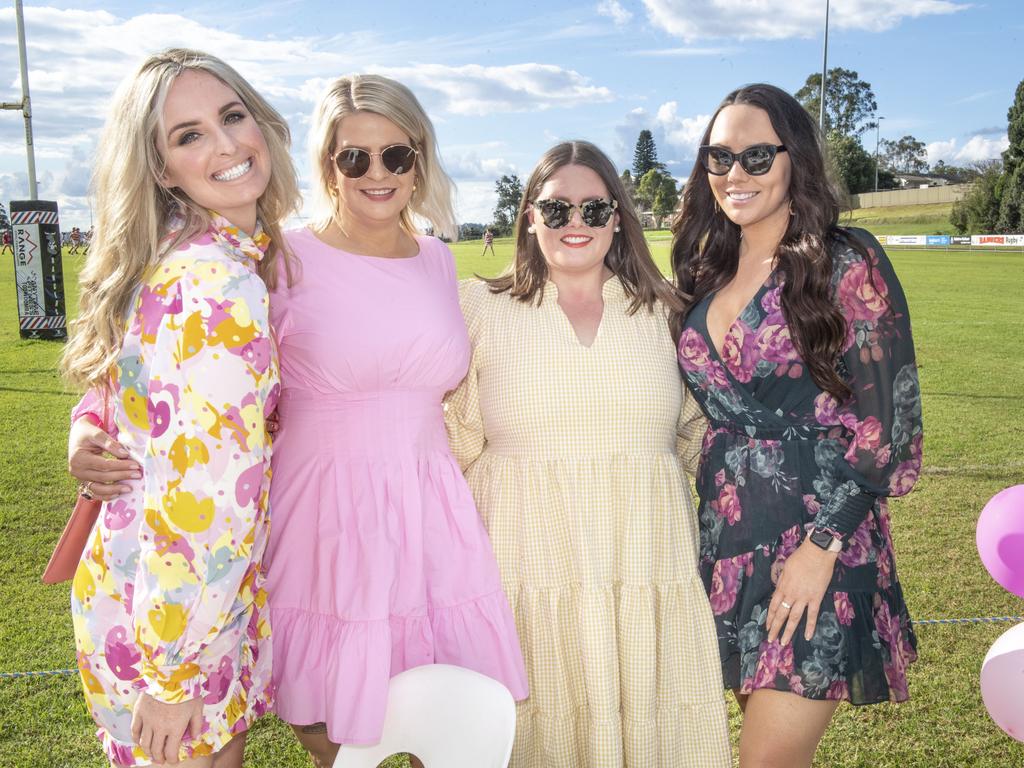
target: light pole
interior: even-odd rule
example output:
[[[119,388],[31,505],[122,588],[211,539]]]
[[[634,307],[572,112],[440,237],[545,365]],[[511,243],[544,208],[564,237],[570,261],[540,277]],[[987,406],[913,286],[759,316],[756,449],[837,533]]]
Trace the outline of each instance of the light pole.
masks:
[[[829,16],[830,0],[826,0],[826,7],[824,31],[823,57],[822,74],[820,92],[819,127],[820,132],[824,135],[824,126],[825,104],[827,73],[828,24]]]
[[[883,116],[878,116],[876,119],[876,139],[875,162],[875,168],[874,191],[878,193],[878,179],[879,155],[880,122],[886,118]]]
[[[0,109],[16,109],[22,111],[25,123],[25,136],[28,167],[29,199],[34,200],[38,199],[31,116],[31,105],[29,93],[28,73],[22,4],[22,0],[15,0],[15,9],[21,73],[22,98],[20,102],[0,104]]]

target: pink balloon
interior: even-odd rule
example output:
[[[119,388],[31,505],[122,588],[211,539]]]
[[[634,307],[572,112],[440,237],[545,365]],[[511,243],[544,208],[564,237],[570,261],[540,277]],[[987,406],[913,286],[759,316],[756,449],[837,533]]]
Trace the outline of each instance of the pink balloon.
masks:
[[[1017,596],[1024,597],[1024,485],[1017,485],[1004,489],[991,498],[982,511],[977,524],[976,541],[981,560],[995,581]]]
[[[992,720],[1005,732],[1015,740],[1024,742],[1024,624],[1019,624],[1001,635],[990,648],[981,668],[981,690],[984,703]]]

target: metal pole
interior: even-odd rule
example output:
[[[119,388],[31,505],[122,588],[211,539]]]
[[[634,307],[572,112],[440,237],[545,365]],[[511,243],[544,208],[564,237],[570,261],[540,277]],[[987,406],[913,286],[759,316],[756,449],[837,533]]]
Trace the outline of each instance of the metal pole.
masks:
[[[15,4],[21,74],[22,94],[22,108],[25,124],[25,134],[28,169],[29,191],[29,199],[34,200],[38,199],[31,115],[31,107],[28,77],[28,70],[23,15],[22,0],[15,0]]]
[[[830,0],[826,0],[826,7],[824,33],[823,56],[822,75],[820,93],[819,129],[824,135],[824,122],[826,93],[827,67],[828,28]]]
[[[883,116],[876,117],[876,139],[875,162],[874,192],[878,192],[878,178],[879,148],[880,126],[880,122],[886,118]]]

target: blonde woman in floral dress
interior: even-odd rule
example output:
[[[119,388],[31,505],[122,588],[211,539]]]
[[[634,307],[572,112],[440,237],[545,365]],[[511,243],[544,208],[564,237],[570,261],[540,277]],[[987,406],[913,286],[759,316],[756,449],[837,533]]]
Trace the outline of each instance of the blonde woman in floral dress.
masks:
[[[88,704],[108,759],[114,767],[170,763],[186,766],[241,766],[246,728],[272,705],[271,654],[261,562],[269,531],[267,505],[271,450],[263,420],[275,408],[279,387],[277,356],[270,329],[268,292],[261,275],[274,279],[282,241],[278,225],[297,203],[297,185],[288,152],[289,133],[282,119],[236,72],[219,60],[196,51],[170,50],[150,57],[120,89],[103,135],[96,167],[97,237],[82,275],[82,312],[63,362],[68,379],[93,391],[80,410],[95,413],[98,397],[108,400],[113,429],[141,471],[121,497],[105,503],[73,582],[72,604],[78,663]]]
[[[653,263],[639,223],[610,161],[594,145],[579,141],[557,145],[545,154],[527,182],[519,215],[515,261],[509,274],[495,280],[465,282],[461,299],[473,349],[468,376],[448,398],[447,423],[454,452],[461,462],[495,549],[503,583],[514,610],[529,676],[530,698],[519,703],[512,765],[519,768],[653,768],[686,765],[714,768],[731,764],[712,616],[697,570],[697,524],[684,467],[694,467],[705,423],[691,397],[685,396],[665,313],[680,302]]]

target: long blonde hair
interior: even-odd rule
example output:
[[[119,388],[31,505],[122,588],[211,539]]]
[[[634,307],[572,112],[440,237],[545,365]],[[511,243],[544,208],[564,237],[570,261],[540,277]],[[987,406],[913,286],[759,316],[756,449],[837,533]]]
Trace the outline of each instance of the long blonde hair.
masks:
[[[406,86],[383,76],[371,74],[355,74],[338,78],[330,84],[315,109],[309,133],[309,146],[316,207],[315,225],[325,227],[337,218],[338,201],[334,180],[335,169],[330,157],[334,151],[337,127],[344,118],[358,112],[369,112],[387,118],[409,136],[417,152],[415,163],[417,182],[411,200],[401,214],[401,225],[411,236],[420,233],[413,220],[417,216],[430,222],[436,235],[456,241],[458,232],[452,201],[454,185],[443,169],[432,124],[416,97]]]
[[[164,102],[174,80],[184,71],[207,72],[235,91],[260,128],[267,145],[272,172],[266,189],[257,202],[257,215],[272,243],[258,270],[270,289],[276,285],[279,256],[290,275],[281,230],[282,221],[298,207],[299,195],[295,170],[289,152],[290,132],[283,118],[230,65],[206,53],[173,47],[148,57],[118,88],[98,146],[92,179],[95,219],[94,238],[80,276],[80,311],[61,361],[62,372],[68,382],[78,388],[108,387],[110,367],[116,362],[124,336],[129,305],[136,290],[164,254],[209,228],[209,213],[178,189],[168,189],[159,183],[165,164],[156,144]],[[182,223],[170,232],[172,218],[180,217]]]

